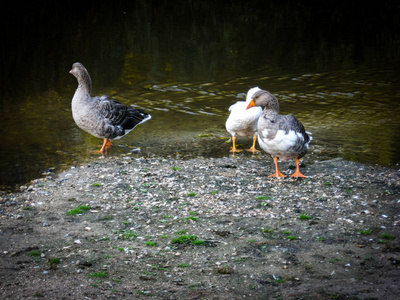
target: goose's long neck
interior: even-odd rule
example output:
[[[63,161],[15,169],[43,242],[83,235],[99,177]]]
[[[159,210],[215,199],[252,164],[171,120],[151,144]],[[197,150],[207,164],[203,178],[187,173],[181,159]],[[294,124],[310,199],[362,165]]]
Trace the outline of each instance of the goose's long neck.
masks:
[[[265,106],[264,109],[264,113],[269,112],[271,114],[277,114],[278,116],[280,108],[278,100],[274,97],[272,99],[271,97]]]
[[[90,76],[86,70],[84,70],[81,75],[78,79],[78,87],[77,92],[78,90],[81,92],[91,95],[92,82]]]

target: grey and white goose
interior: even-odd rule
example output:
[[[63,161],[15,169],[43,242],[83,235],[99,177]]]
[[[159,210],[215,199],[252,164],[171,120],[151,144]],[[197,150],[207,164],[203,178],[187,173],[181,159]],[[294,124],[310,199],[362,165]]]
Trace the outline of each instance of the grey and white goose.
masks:
[[[278,164],[278,158],[283,161],[293,159],[296,161],[296,170],[291,177],[307,177],[300,173],[299,166],[299,159],[306,154],[309,147],[309,143],[312,139],[311,134],[306,132],[304,127],[301,122],[291,115],[279,115],[279,103],[276,97],[267,91],[261,90],[254,94],[247,108],[258,106],[264,107],[261,117],[259,118],[257,127],[259,144],[262,151],[272,156],[274,160],[276,172],[269,177],[286,177],[279,171]]]
[[[91,97],[91,92],[92,82],[89,74],[84,65],[76,61],[73,65],[69,73],[75,76],[78,81],[78,86],[73,97],[71,105],[73,118],[78,127],[98,138],[103,138],[104,141],[100,151],[104,156],[111,146],[110,140],[118,139],[126,135],[138,125],[152,118],[151,116],[140,109],[135,109],[129,106],[124,105],[106,96],[96,97]]]

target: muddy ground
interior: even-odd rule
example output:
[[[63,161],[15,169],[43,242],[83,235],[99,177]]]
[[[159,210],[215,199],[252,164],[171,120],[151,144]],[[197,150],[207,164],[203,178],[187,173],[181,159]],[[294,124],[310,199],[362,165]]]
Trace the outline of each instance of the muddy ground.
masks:
[[[148,158],[131,155],[114,156],[107,159],[97,158],[59,173],[49,172],[45,178],[36,180],[16,193],[2,193],[0,205],[0,299],[130,299],[134,298],[181,299],[397,299],[400,294],[400,170],[369,166],[337,159],[318,162],[306,159],[302,170],[308,179],[272,179],[267,176],[273,172],[271,157],[242,153],[236,157],[179,159],[154,157]],[[282,162],[281,169],[288,174],[294,172],[292,163]]]

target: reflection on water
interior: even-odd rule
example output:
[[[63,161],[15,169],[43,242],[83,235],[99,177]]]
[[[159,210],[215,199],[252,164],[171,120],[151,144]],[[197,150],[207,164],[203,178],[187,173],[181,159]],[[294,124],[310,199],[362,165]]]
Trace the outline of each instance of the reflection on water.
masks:
[[[399,79],[398,19],[392,6],[343,8],[340,4],[310,7],[301,3],[285,4],[276,1],[214,3],[210,1],[179,1],[173,2],[133,1],[129,3],[85,2],[78,7],[72,2],[66,6],[48,1],[43,1],[28,14],[22,14],[17,21],[22,26],[12,26],[15,20],[7,20],[10,30],[5,32],[0,53],[3,64],[0,106],[3,122],[1,127],[2,143],[0,150],[0,185],[21,184],[54,167],[69,166],[93,156],[92,151],[98,149],[101,141],[81,131],[72,121],[70,102],[77,85],[76,81],[68,72],[75,60],[84,63],[93,79],[93,95],[107,94],[120,101],[146,110],[153,116],[151,120],[139,126],[127,136],[115,142],[110,155],[129,153],[138,146],[142,148],[140,155],[156,155],[186,158],[198,156],[217,157],[229,155],[228,134],[224,127],[230,105],[239,100],[243,100],[248,89],[255,86],[268,90],[280,98],[282,114],[292,113],[314,134],[309,153],[305,158],[308,163],[334,157],[393,166],[400,162]],[[242,138],[243,148],[252,141]]]
[[[397,155],[400,149],[400,142],[398,138],[400,127],[398,116],[400,112],[400,106],[396,104],[396,95],[392,95],[391,89],[396,90],[397,82],[382,81],[382,77],[378,80],[374,71],[370,69],[366,72],[362,70],[320,74],[286,75],[282,77],[268,78],[249,77],[237,79],[242,87],[242,92],[231,88],[239,85],[231,82],[220,83],[200,83],[195,85],[174,83],[149,87],[150,91],[143,94],[143,106],[155,111],[162,110],[160,117],[163,127],[166,114],[184,113],[181,117],[183,127],[177,131],[194,131],[193,135],[203,132],[212,134],[216,137],[229,136],[223,127],[228,113],[227,109],[231,103],[245,98],[245,92],[249,87],[256,86],[262,87],[270,86],[270,90],[281,100],[281,114],[294,114],[303,122],[307,130],[313,132],[314,139],[312,143],[319,158],[325,157],[340,156],[346,159],[369,163],[376,163],[387,165],[398,163]],[[388,79],[396,74],[386,73]],[[181,99],[178,103],[171,99]],[[381,87],[386,86],[386,91]],[[251,143],[249,138],[246,143]],[[199,116],[194,119],[193,115]],[[222,153],[227,154],[225,149]]]

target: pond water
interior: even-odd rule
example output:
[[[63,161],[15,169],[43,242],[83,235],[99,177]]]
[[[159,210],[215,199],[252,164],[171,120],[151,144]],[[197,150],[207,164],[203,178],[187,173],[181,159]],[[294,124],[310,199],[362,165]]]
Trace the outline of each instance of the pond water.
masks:
[[[68,73],[73,63],[79,61],[85,65],[93,79],[93,95],[107,94],[119,101],[145,110],[153,116],[151,120],[139,126],[127,136],[115,142],[110,155],[130,152],[141,147],[139,155],[189,158],[199,156],[220,157],[229,155],[229,136],[224,127],[230,105],[245,98],[248,88],[258,86],[276,95],[280,101],[282,114],[294,114],[314,136],[306,163],[339,157],[360,162],[398,167],[400,150],[400,88],[399,67],[400,37],[398,12],[399,4],[383,4],[379,8],[366,3],[361,7],[327,2],[323,4],[313,5],[301,1],[287,5],[278,1],[220,1],[92,1],[61,3],[38,1],[22,10],[11,6],[2,20],[3,36],[0,49],[2,64],[0,95],[0,107],[2,115],[0,159],[0,185],[4,188],[24,183],[50,170],[71,166],[94,156],[93,151],[99,149],[102,141],[85,133],[74,124],[70,109],[70,102],[77,86],[76,79]],[[246,147],[252,140],[243,138],[238,141]]]

